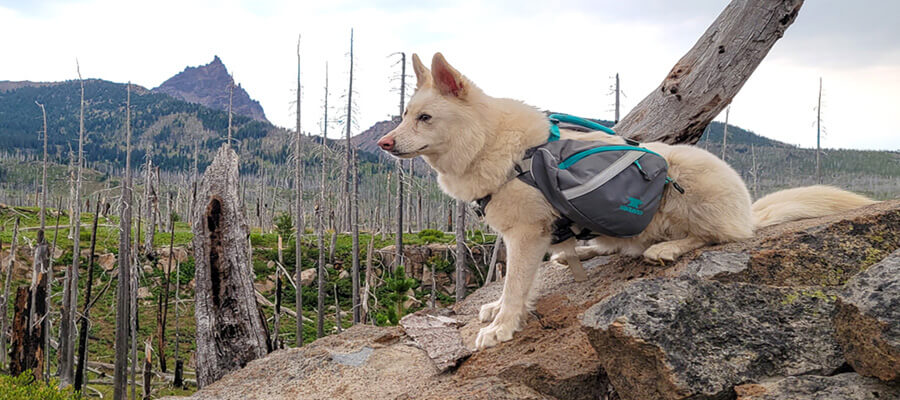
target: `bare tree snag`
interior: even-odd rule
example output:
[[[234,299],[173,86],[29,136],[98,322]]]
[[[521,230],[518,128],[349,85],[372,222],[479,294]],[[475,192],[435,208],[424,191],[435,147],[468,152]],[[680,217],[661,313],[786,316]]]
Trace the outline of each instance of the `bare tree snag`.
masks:
[[[0,316],[0,369],[7,364],[7,328],[8,322],[7,309],[9,301],[9,295],[11,276],[11,272],[14,266],[16,254],[16,246],[20,217],[16,217],[9,255],[7,261],[5,272],[4,288],[2,306]]]
[[[143,371],[143,396],[143,400],[150,400],[152,377],[152,350],[151,341],[149,338],[145,343],[145,357]]]
[[[217,380],[229,372],[241,368],[251,361],[267,354],[268,344],[265,323],[258,310],[254,292],[249,254],[249,229],[238,198],[238,156],[226,143],[221,147],[212,163],[205,172],[199,186],[193,223],[196,289],[195,299],[197,374],[198,386],[203,387]]]
[[[43,120],[43,152],[42,175],[41,196],[40,205],[41,209],[40,214],[40,230],[45,230],[46,214],[47,179],[47,165],[48,153],[47,148],[48,144],[47,133],[47,120],[45,106],[35,100],[35,104],[41,108]]]
[[[28,286],[21,286],[17,288],[14,317],[12,328],[12,334],[9,371],[12,376],[19,375],[30,369],[37,381],[41,378],[44,358],[41,347],[43,340],[43,331],[39,325],[34,329],[29,331],[29,327],[36,321],[31,321],[28,316],[33,313],[29,306],[32,302],[32,296],[43,298],[46,294],[39,290],[35,292],[30,291]],[[39,313],[46,312],[46,307],[42,310],[33,310]],[[41,302],[37,302],[38,306],[45,305]]]
[[[166,341],[165,337],[167,321],[169,297],[169,279],[173,263],[174,251],[174,213],[170,211],[169,223],[170,231],[170,242],[168,258],[168,262],[163,269],[164,274],[163,281],[163,293],[160,294],[159,298],[157,314],[157,333],[159,357],[160,369],[163,373],[167,372],[165,353]]]
[[[113,381],[114,391],[114,400],[124,400],[127,395],[127,374],[129,335],[131,316],[131,287],[132,257],[130,236],[131,232],[132,210],[131,136],[130,115],[130,81],[127,86],[126,109],[126,152],[125,179],[123,183],[120,208],[118,276],[116,299],[116,318],[115,361]]]
[[[658,88],[645,98],[614,127],[620,135],[644,142],[661,141],[668,143],[696,143],[710,121],[718,115],[730,102],[776,42],[796,18],[804,0],[733,0],[723,11],[696,43],[675,65]]]
[[[465,233],[465,223],[466,203],[457,199],[456,203],[457,207],[456,240],[456,260],[455,265],[456,275],[455,294],[456,302],[460,302],[466,297],[466,265],[465,260],[466,256]]]
[[[359,169],[358,150],[354,149],[353,153],[352,196],[353,211],[352,216],[352,262],[351,266],[352,316],[352,324],[360,323],[359,296],[359,255],[360,251],[359,240]]]
[[[89,329],[89,316],[94,275],[93,270],[97,236],[97,230],[100,213],[100,197],[98,193],[97,199],[92,227],[89,255],[87,261],[88,279],[86,286],[84,305],[83,311],[80,320],[81,325],[79,335],[78,353],[77,364],[74,380],[74,387],[75,391],[81,391],[83,383],[85,382],[85,370],[87,359],[87,344]]]
[[[74,221],[73,244],[73,261],[66,272],[64,284],[63,302],[61,312],[59,349],[59,374],[62,387],[73,383],[74,371],[74,356],[75,318],[77,302],[80,259],[80,221],[81,209],[80,200],[81,196],[83,156],[84,132],[84,83],[81,77],[79,66],[78,73],[81,87],[79,129],[79,140],[77,166],[77,175],[73,203],[73,213],[70,218]]]
[[[298,34],[297,53],[297,83],[296,114],[295,173],[296,196],[295,199],[295,229],[296,233],[295,250],[295,281],[300,283],[302,270],[302,236],[304,232],[305,226],[303,218],[303,212],[302,159],[303,150],[302,143],[301,114],[301,95],[300,44],[300,37]],[[302,332],[303,328],[302,318],[296,319],[296,343],[298,347],[302,346],[303,342]],[[302,288],[297,288],[295,296],[296,313],[302,317]],[[327,77],[326,80],[326,118],[325,123],[327,127]],[[278,327],[275,328],[276,342],[277,344]],[[323,145],[326,142],[323,136]]]

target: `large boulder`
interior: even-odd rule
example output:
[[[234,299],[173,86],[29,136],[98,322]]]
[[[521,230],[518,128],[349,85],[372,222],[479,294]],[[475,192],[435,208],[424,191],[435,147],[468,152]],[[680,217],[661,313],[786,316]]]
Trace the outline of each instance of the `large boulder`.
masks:
[[[827,377],[819,376],[806,376],[788,377],[758,384],[749,384],[737,386],[735,390],[737,394],[737,400],[793,400],[804,399],[827,400],[873,400],[896,399],[900,398],[900,387],[887,385],[875,379],[861,376],[851,372]]]
[[[584,313],[582,324],[612,383],[623,399],[716,399],[727,395],[736,384],[777,376],[832,373],[844,362],[834,337],[830,317],[834,308],[834,297],[817,290],[813,291],[778,288],[738,283],[725,283],[686,278],[672,279],[657,278],[640,281],[593,306]]]
[[[838,341],[842,348],[847,361],[858,373],[888,381],[900,382],[900,249],[882,261],[870,267],[850,280],[837,298],[837,313],[834,319],[834,323]]]

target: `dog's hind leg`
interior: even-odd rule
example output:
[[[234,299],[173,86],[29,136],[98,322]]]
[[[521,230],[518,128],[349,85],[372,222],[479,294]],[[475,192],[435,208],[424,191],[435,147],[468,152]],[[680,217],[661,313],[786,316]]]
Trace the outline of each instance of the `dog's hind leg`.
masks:
[[[504,232],[504,238],[507,242],[508,271],[504,284],[503,293],[497,302],[499,306],[491,324],[481,329],[476,339],[476,346],[479,350],[511,339],[514,332],[518,330],[525,314],[530,292],[532,288],[537,269],[549,245],[549,235],[539,226],[522,226],[511,232]],[[489,303],[482,310],[480,317],[485,318],[486,314],[495,312],[493,303]]]
[[[696,249],[705,245],[710,242],[693,236],[689,236],[686,238],[657,243],[644,250],[643,257],[651,261],[673,261],[686,252]]]

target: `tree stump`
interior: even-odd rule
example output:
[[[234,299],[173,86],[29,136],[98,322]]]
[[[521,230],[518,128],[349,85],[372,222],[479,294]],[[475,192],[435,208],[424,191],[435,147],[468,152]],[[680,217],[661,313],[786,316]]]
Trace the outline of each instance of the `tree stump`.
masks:
[[[217,380],[229,372],[241,368],[251,361],[267,354],[269,349],[265,323],[257,309],[253,285],[253,276],[249,256],[249,229],[238,198],[238,156],[227,144],[220,148],[215,158],[204,174],[198,189],[193,218],[193,242],[196,264],[195,314],[197,329],[197,385],[203,387]]]
[[[11,375],[16,376],[21,374],[28,370],[32,371],[36,380],[42,379],[44,365],[43,364],[44,358],[42,345],[44,340],[43,324],[35,324],[30,319],[30,315],[42,315],[46,314],[45,291],[46,285],[42,286],[38,286],[34,292],[27,286],[19,286],[17,290],[14,308],[15,310],[12,328],[9,370]],[[35,312],[31,313],[32,296],[35,299]],[[29,325],[33,325],[32,330],[28,329]]]

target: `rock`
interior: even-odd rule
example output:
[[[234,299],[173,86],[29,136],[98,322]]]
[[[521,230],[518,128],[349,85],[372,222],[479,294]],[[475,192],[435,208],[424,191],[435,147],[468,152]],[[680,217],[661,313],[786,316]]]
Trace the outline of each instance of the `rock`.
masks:
[[[409,289],[405,294],[405,299],[402,305],[404,309],[409,309],[422,303],[415,297],[415,293],[413,289]]]
[[[166,274],[174,270],[176,263],[182,263],[188,260],[188,251],[183,247],[174,247],[172,250],[172,264],[169,263],[169,250],[168,245],[157,250],[159,263],[158,267],[163,269]]]
[[[234,86],[233,96],[229,97],[229,88],[235,82],[218,56],[214,56],[213,60],[208,64],[195,67],[188,67],[183,71],[173,76],[151,91],[158,93],[163,93],[184,101],[201,104],[210,108],[224,111],[229,109],[229,101],[233,102],[233,109],[235,113],[266,122],[264,111],[258,101],[252,99],[240,84]]]
[[[900,249],[885,259],[852,278],[838,296],[837,307],[834,323],[838,341],[842,348],[847,361],[858,374],[876,377],[882,380],[900,383]]]
[[[140,287],[138,288],[137,297],[140,299],[145,299],[150,298],[152,297],[152,293],[150,291],[148,287]]]
[[[726,244],[709,250],[731,253],[745,253],[750,257],[745,268],[733,259],[727,263],[720,254],[717,258],[718,264],[727,265],[736,271],[720,271],[712,278],[725,282],[742,282],[780,286],[842,286],[857,273],[876,263],[900,247],[900,208],[894,200],[855,210],[843,214],[816,219],[796,221],[762,229],[749,241]],[[689,264],[694,261],[682,261],[699,259],[692,257],[682,257],[681,264]]]
[[[317,276],[317,272],[316,268],[310,268],[305,270],[301,271],[301,280],[300,284],[303,286],[308,286],[312,284],[316,280]]]
[[[623,399],[646,399],[717,398],[727,395],[735,385],[748,381],[758,381],[767,377],[806,374],[830,374],[844,363],[829,320],[834,308],[834,298],[817,289],[808,291],[737,283],[724,283],[686,278],[672,279],[657,278],[639,281],[585,311],[582,324],[613,385]]]
[[[266,277],[266,278],[260,281],[254,282],[254,289],[262,293],[267,293],[275,289],[275,285],[274,278],[270,277]]]
[[[439,371],[443,372],[452,367],[456,366],[458,361],[469,356],[473,352],[464,346],[458,328],[460,324],[456,319],[449,315],[442,315],[431,310],[424,310],[403,317],[400,321],[400,325],[406,334],[410,336],[420,347],[424,349]]]
[[[347,279],[351,276],[349,276],[349,272],[347,270],[343,270],[339,273],[338,278],[339,280],[343,279]]]
[[[153,272],[153,268],[149,265],[144,265],[142,268],[144,273],[147,274],[149,274]]]
[[[687,265],[684,275],[707,279],[715,277],[721,274],[732,274],[741,272],[747,268],[750,258],[749,254],[742,252],[709,251],[703,253],[698,257]]]
[[[115,254],[111,253],[106,253],[97,257],[97,262],[104,270],[108,272],[112,270],[117,267],[117,258]]]
[[[896,399],[900,398],[900,388],[889,386],[875,379],[861,376],[851,372],[828,377],[816,376],[806,376],[788,377],[760,384],[747,384],[734,387],[737,394],[737,400],[791,400],[804,399],[827,400],[865,400]]]

